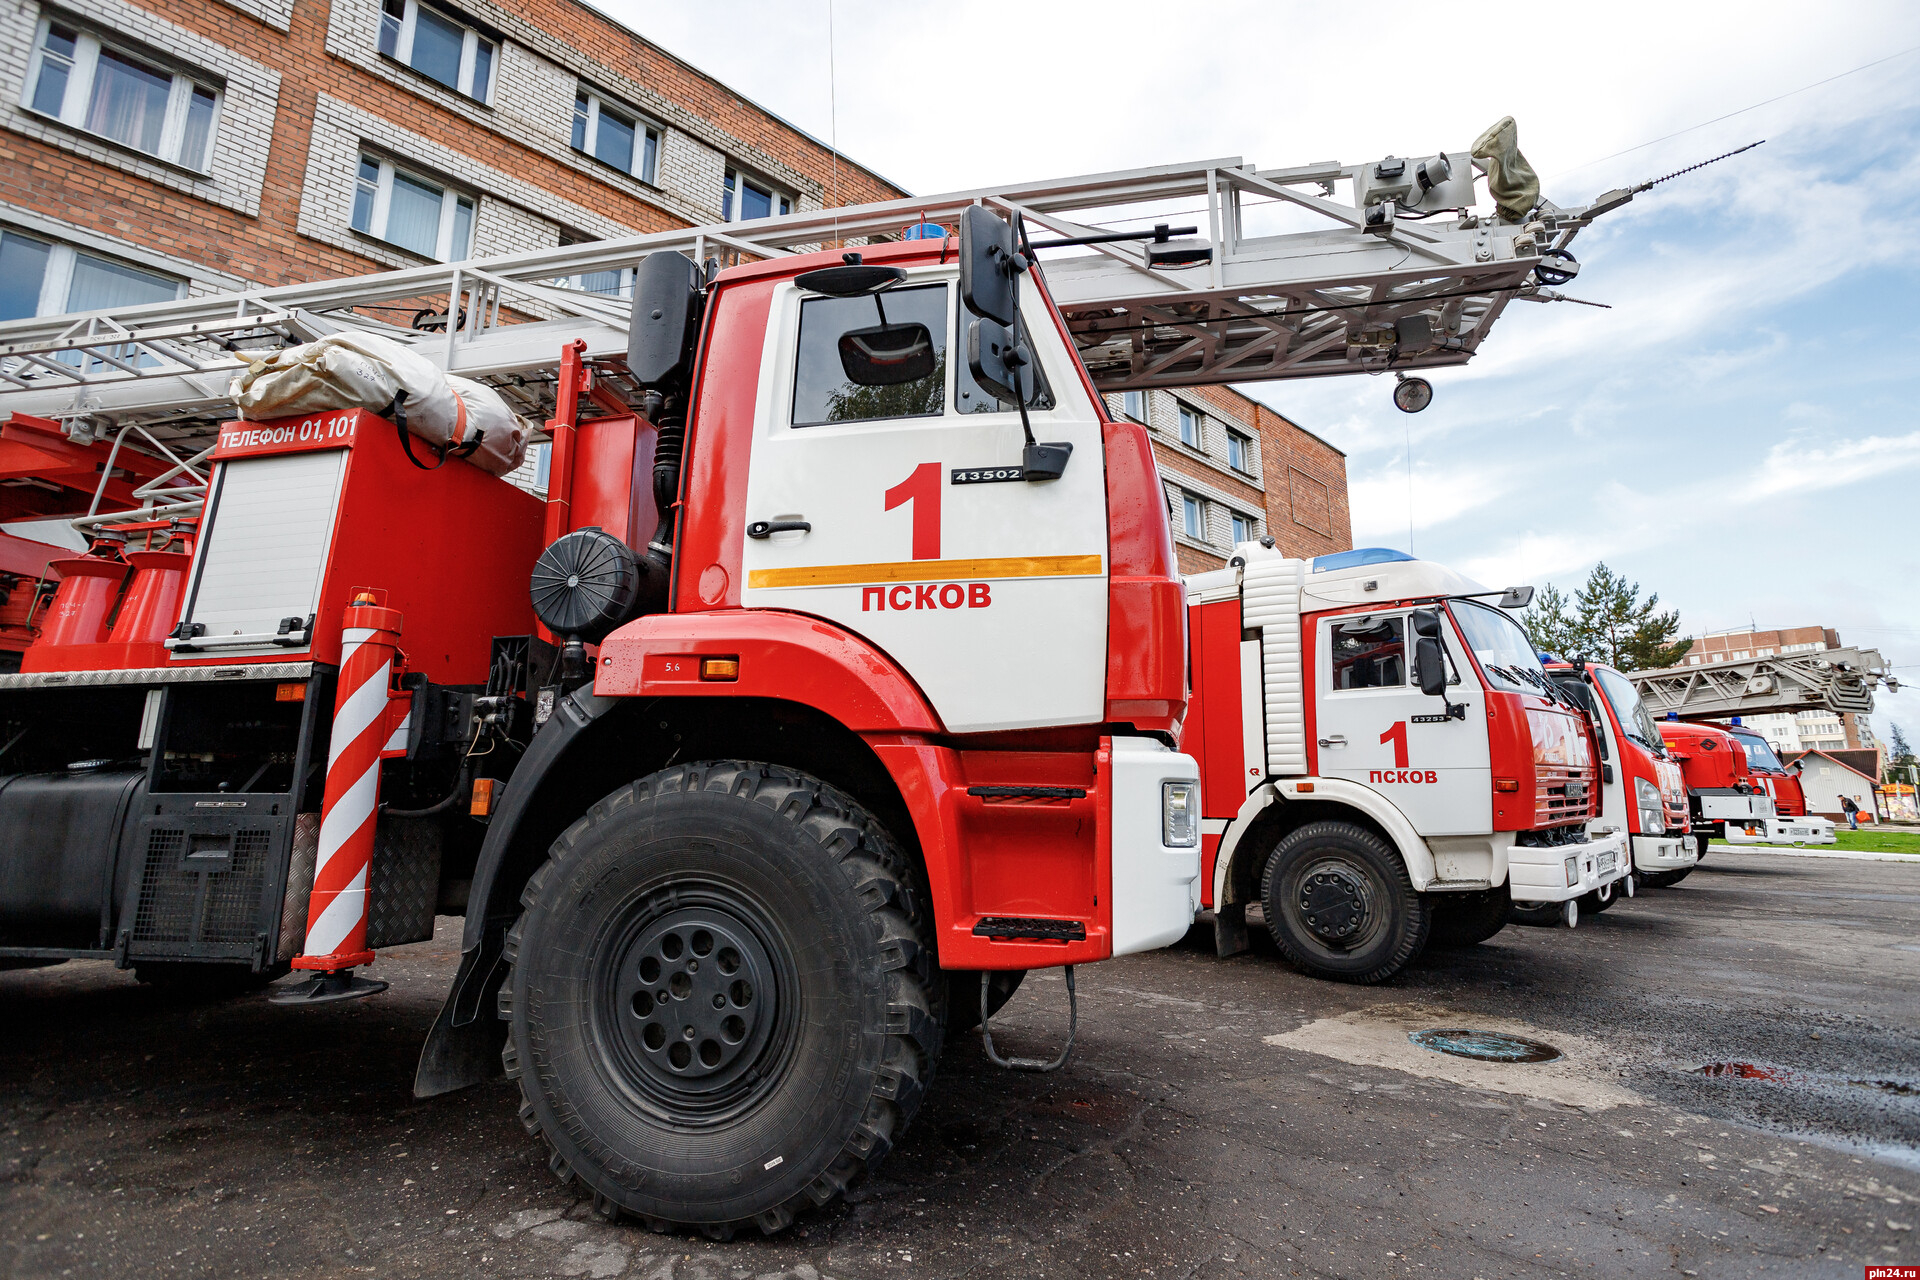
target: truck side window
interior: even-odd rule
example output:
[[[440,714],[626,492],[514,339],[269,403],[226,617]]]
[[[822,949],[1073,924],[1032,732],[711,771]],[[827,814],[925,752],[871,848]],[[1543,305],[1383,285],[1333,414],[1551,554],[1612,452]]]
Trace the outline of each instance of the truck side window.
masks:
[[[1403,617],[1380,618],[1367,616],[1334,625],[1331,638],[1332,664],[1332,689],[1337,691],[1405,686],[1407,666]]]
[[[796,427],[944,414],[950,290],[941,284],[889,290],[854,298],[812,297],[801,303],[792,423]]]

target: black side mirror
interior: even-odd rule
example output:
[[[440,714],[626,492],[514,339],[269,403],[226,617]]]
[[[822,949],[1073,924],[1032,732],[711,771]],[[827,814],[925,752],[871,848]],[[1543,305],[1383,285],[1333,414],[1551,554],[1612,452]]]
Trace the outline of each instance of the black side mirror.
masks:
[[[932,375],[937,365],[933,339],[926,325],[920,323],[884,324],[848,331],[838,340],[838,352],[844,373],[851,382],[860,386],[891,386],[920,381]]]
[[[1031,265],[1018,248],[1023,237],[1019,214],[1005,222],[980,205],[968,206],[960,221],[960,293],[966,309],[974,315],[967,332],[968,367],[977,385],[999,400],[1013,403],[1020,411],[1024,440],[1022,478],[1027,481],[1048,481],[1062,477],[1074,446],[1069,442],[1036,442],[1028,416],[1035,390],[1031,351],[1022,338],[1018,316],[1018,281]]]
[[[1415,643],[1415,657],[1416,677],[1423,695],[1444,697],[1446,688],[1446,671],[1443,644],[1437,636],[1419,635]]]
[[[1529,585],[1524,586],[1508,588],[1498,602],[1498,607],[1504,610],[1517,610],[1527,608],[1531,603],[1535,589]]]
[[[694,350],[704,298],[704,273],[698,265],[680,253],[662,250],[648,255],[638,263],[632,288],[628,359],[629,372],[643,390],[671,393],[683,390],[691,383]]]
[[[1026,270],[1027,262],[1016,254],[1016,227],[976,204],[966,209],[960,223],[960,295],[969,312],[1006,328],[1016,325],[1018,276]]]
[[[1419,637],[1429,637],[1437,639],[1441,636],[1441,626],[1438,610],[1423,609],[1412,612],[1410,619],[1413,633]]]

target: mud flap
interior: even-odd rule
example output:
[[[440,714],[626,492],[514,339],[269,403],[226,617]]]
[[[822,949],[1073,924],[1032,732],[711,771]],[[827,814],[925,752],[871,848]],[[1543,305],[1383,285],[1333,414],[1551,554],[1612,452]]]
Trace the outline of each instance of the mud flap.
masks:
[[[1248,950],[1250,946],[1245,902],[1219,906],[1214,913],[1214,926],[1217,957],[1223,958]]]
[[[511,920],[487,920],[479,943],[463,953],[462,961],[448,995],[423,1047],[416,1072],[414,1095],[424,1099],[502,1076],[501,1052],[508,1025],[495,1014],[495,998],[508,969],[503,960],[505,934]]]

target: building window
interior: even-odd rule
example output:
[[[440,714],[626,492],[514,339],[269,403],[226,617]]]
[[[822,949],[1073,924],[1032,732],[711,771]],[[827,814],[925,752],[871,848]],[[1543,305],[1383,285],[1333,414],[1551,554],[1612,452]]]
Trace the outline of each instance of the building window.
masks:
[[[1202,432],[1202,414],[1182,404],[1179,409],[1179,422],[1178,429],[1181,442],[1195,448],[1201,448]]]
[[[583,90],[576,97],[572,130],[572,148],[644,182],[655,183],[660,139],[659,131],[633,114],[604,101],[598,94]]]
[[[1187,537],[1201,541],[1206,541],[1205,505],[1202,499],[1192,494],[1182,492],[1180,496],[1181,531]]]
[[[1229,431],[1227,435],[1229,464],[1232,469],[1250,475],[1254,472],[1252,443],[1249,438],[1237,432]]]
[[[174,300],[185,295],[186,281],[62,244],[5,230],[0,232],[0,321],[87,311]],[[152,357],[129,347],[102,352],[120,361],[144,367],[157,363]],[[83,357],[68,351],[55,358],[78,367]],[[86,360],[89,369],[106,367],[100,360]]]
[[[1147,411],[1147,392],[1137,390],[1121,392],[1121,411],[1124,416],[1138,423],[1146,424],[1148,420]]]
[[[489,102],[496,49],[492,41],[440,11],[414,0],[384,0],[379,29],[379,53],[402,63],[446,87],[483,103]]]
[[[353,229],[425,257],[446,261],[463,260],[471,255],[475,200],[431,180],[396,169],[391,162],[366,156],[360,159],[351,224]]]
[[[90,32],[42,18],[29,69],[27,107],[62,123],[192,170],[206,172],[219,114],[220,88],[156,64],[146,56],[117,44],[105,44]]]
[[[634,273],[633,267],[613,267],[560,278],[557,283],[593,294],[625,300],[631,296]],[[558,242],[562,245],[581,245],[594,243],[597,238],[571,231],[563,231]]]
[[[793,201],[790,196],[730,166],[725,173],[722,214],[724,221],[746,221],[775,216],[785,216],[793,212]]]
[[[1231,515],[1231,525],[1232,541],[1234,545],[1255,540],[1257,536],[1257,523],[1253,518],[1236,512]]]

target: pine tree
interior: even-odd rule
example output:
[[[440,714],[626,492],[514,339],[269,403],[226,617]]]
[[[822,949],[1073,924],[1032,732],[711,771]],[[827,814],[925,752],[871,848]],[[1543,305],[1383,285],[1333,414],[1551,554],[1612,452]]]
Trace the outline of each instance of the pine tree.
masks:
[[[1558,657],[1569,658],[1584,655],[1587,647],[1566,595],[1550,583],[1537,592],[1531,605],[1517,619],[1536,650],[1551,653]]]
[[[1883,782],[1911,781],[1911,766],[1916,764],[1915,754],[1902,728],[1897,723],[1889,722],[1890,735],[1889,746],[1884,773]]]
[[[1596,564],[1584,588],[1574,591],[1577,631],[1590,650],[1588,655],[1603,661],[1622,672],[1675,666],[1692,645],[1690,640],[1673,641],[1680,627],[1678,611],[1656,612],[1660,596],[1653,594],[1640,601],[1640,583],[1629,583],[1622,575],[1611,572],[1603,562]]]

